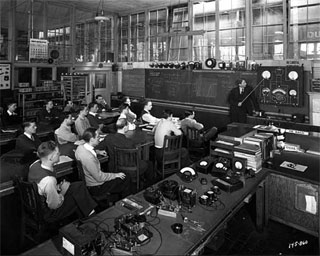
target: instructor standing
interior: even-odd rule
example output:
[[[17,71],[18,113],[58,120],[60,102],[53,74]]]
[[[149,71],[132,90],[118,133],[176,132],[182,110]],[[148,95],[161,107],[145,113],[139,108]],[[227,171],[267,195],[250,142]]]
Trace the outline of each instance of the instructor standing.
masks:
[[[251,94],[252,88],[252,87],[247,85],[247,83],[245,79],[237,79],[236,82],[237,87],[233,88],[230,92],[228,97],[228,101],[230,105],[230,116],[231,122],[247,123],[247,114],[252,115],[254,111],[255,112],[259,111],[259,105],[253,91]]]

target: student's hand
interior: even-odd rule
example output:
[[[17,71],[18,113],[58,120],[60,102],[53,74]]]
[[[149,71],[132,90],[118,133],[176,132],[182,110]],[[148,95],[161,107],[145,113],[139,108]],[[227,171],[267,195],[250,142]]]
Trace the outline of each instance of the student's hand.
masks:
[[[103,156],[107,156],[107,152],[104,150],[96,150],[96,153]]]
[[[64,180],[60,183],[61,193],[63,195],[65,195],[70,185],[70,182]]]
[[[238,107],[241,107],[242,106],[242,102],[239,102],[238,105]]]
[[[126,176],[125,174],[121,172],[122,173],[116,173],[116,178],[119,178],[123,180]]]

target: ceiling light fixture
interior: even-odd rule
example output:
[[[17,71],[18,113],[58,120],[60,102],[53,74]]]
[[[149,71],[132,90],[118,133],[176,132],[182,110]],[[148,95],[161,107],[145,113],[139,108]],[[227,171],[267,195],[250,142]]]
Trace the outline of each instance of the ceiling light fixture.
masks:
[[[96,21],[105,22],[103,21],[109,20],[109,17],[108,17],[104,15],[103,4],[103,0],[100,0],[97,10],[95,18]]]

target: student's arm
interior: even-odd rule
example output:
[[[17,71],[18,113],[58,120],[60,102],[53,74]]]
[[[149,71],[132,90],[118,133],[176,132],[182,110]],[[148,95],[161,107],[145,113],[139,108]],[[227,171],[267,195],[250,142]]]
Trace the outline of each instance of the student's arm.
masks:
[[[45,196],[47,204],[50,209],[56,209],[60,207],[63,203],[64,199],[64,196],[60,193],[58,193],[58,189],[57,182],[56,178],[51,176],[46,176],[48,177],[43,178],[38,185],[39,189],[41,193],[40,194]]]

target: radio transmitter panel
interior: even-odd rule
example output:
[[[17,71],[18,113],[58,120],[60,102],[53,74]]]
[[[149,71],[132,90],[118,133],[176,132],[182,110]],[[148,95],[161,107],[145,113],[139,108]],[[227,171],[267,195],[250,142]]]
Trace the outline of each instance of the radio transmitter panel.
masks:
[[[257,81],[262,81],[262,82],[259,88],[259,97],[260,103],[265,104],[273,104],[286,106],[290,106],[301,107],[303,104],[303,88],[304,84],[303,71],[303,66],[293,66],[285,66],[281,67],[275,66],[259,66],[257,72]]]

